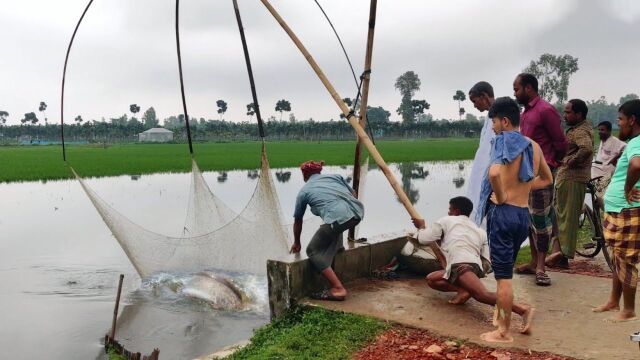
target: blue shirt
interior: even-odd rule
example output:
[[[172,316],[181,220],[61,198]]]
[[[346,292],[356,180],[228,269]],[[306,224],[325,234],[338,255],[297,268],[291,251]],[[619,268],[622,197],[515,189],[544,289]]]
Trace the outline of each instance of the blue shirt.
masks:
[[[342,176],[333,174],[313,174],[301,189],[297,196],[294,214],[294,219],[302,219],[308,205],[314,215],[321,217],[325,224],[332,224],[336,222],[342,224],[355,217],[363,220],[364,212],[363,204],[352,195],[353,190],[348,184]]]

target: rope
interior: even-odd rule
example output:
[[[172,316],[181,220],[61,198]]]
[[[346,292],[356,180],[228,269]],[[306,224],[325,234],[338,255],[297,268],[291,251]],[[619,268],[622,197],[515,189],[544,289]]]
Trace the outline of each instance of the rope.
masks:
[[[183,111],[185,119],[186,125],[189,148],[190,153],[193,157],[193,149],[189,121],[185,96],[183,75],[181,57],[180,47],[179,24],[179,0],[176,0],[175,21],[176,45],[177,52],[179,73],[181,94],[183,107]]]
[[[66,54],[65,59],[63,71],[61,91],[61,141],[62,145],[63,161],[67,162],[66,161],[66,150],[64,138],[64,107],[65,83],[67,66],[71,48],[77,32],[82,21],[93,1],[94,0],[90,0],[84,10],[81,16],[76,25],[69,43]]]
[[[253,102],[257,120],[258,122],[258,128],[260,136],[264,141],[265,136],[263,122],[260,112],[259,108],[258,101],[252,69],[248,49],[238,5],[237,0],[233,0],[233,4],[240,34],[249,78]]]

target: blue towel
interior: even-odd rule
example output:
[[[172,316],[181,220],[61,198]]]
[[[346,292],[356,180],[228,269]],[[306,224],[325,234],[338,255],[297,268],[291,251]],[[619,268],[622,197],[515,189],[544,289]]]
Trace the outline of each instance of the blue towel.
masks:
[[[533,148],[530,141],[519,132],[515,131],[504,131],[492,140],[490,163],[485,172],[482,182],[478,209],[476,211],[476,223],[481,223],[486,213],[486,206],[492,192],[492,189],[488,177],[489,167],[494,164],[509,164],[522,154],[523,156],[519,171],[519,181],[524,182],[530,181],[534,178],[533,169]]]

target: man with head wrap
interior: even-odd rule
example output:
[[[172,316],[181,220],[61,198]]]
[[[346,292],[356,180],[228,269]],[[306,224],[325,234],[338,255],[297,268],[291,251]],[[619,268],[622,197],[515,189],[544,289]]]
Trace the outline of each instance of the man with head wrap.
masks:
[[[335,256],[343,247],[342,232],[357,225],[362,219],[364,215],[364,208],[361,202],[356,199],[353,190],[342,176],[333,174],[321,174],[323,162],[307,161],[301,165],[301,169],[305,183],[297,196],[294,214],[294,243],[291,248],[291,253],[297,253],[301,250],[300,239],[304,214],[308,205],[314,215],[321,217],[324,223],[313,236],[307,247],[306,253],[314,269],[322,274],[330,284],[331,288],[313,296],[323,300],[344,300],[348,293],[332,268],[332,264]]]

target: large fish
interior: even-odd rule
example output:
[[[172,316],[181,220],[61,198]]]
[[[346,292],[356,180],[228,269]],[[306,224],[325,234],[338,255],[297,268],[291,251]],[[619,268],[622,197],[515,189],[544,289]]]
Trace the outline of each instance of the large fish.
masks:
[[[206,301],[215,309],[226,310],[237,310],[241,308],[245,302],[246,297],[240,289],[230,281],[216,274],[205,271],[196,274],[188,281],[181,290],[182,294],[194,298]]]

